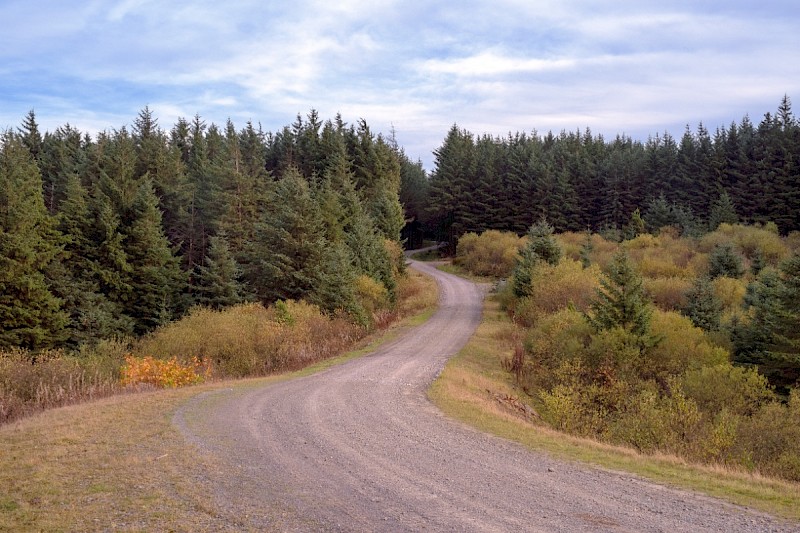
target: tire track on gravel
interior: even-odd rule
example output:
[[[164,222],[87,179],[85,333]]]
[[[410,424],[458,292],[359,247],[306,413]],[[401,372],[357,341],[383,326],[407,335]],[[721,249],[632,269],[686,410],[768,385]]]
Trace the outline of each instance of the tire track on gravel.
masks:
[[[371,354],[312,376],[243,391],[221,393],[187,404],[174,419],[189,440],[214,455],[223,467],[204,483],[212,486],[222,515],[230,518],[231,529],[298,531],[673,531],[793,531],[797,525],[697,494],[660,486],[632,476],[558,461],[505,440],[486,435],[444,417],[425,397],[425,391],[449,358],[464,346],[480,321],[483,293],[475,284],[439,271],[429,264],[412,262],[412,267],[435,277],[440,287],[440,308],[429,321]]]

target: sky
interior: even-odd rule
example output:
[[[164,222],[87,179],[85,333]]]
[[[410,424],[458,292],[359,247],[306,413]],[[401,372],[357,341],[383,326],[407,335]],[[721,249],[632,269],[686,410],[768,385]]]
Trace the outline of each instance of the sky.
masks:
[[[253,0],[83,0],[1,0],[0,5],[0,129],[17,128],[32,108],[43,132],[68,124],[90,134],[131,124],[140,110],[148,105],[163,129],[170,130],[180,116],[223,125],[229,117],[240,130],[248,120],[274,132],[315,108],[324,120],[340,113],[348,124],[365,118],[373,132],[394,135],[409,157],[432,171],[435,151],[454,124],[477,135],[590,129],[609,140],[621,133],[643,141],[664,131],[679,137],[688,125],[694,130],[701,121],[710,131],[748,116],[757,124],[766,112],[774,112],[784,95],[800,100],[800,4],[793,0],[633,1],[509,0],[441,2],[434,0],[295,0],[288,2]]]

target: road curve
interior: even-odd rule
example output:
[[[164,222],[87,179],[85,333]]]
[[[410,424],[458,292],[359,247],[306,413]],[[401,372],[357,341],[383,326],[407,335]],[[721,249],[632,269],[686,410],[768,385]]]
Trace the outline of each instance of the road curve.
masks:
[[[220,513],[234,530],[328,531],[671,531],[795,531],[799,526],[690,492],[663,487],[632,476],[558,461],[505,440],[489,436],[446,418],[426,398],[425,391],[448,359],[463,347],[480,321],[483,293],[475,284],[439,271],[428,264],[412,262],[412,267],[435,277],[440,287],[440,308],[429,321],[370,355],[307,377],[262,387],[213,393],[185,405],[174,418],[190,442],[213,454],[220,469],[199,481],[211,487]]]

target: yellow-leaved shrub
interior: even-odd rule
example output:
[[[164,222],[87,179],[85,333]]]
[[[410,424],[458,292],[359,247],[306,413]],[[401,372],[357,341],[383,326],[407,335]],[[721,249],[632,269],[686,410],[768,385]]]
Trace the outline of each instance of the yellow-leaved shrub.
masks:
[[[516,320],[521,324],[530,326],[535,323],[538,318],[548,313],[552,313],[567,307],[581,311],[585,311],[595,294],[595,290],[599,285],[601,274],[599,267],[593,264],[584,269],[579,261],[568,259],[563,259],[555,266],[544,263],[537,264],[532,273],[531,289],[530,296],[519,301],[514,310]]]
[[[173,357],[167,360],[157,359],[151,356],[137,357],[130,355],[125,358],[125,363],[122,368],[120,381],[123,386],[150,385],[160,388],[174,388],[202,383],[209,374],[209,367],[196,357],[185,363],[179,362],[177,358]]]
[[[459,239],[456,251],[456,262],[472,274],[483,276],[504,277],[510,276],[515,266],[519,251],[524,243],[524,239],[511,232],[503,232],[495,230],[487,230],[481,234],[467,233]]]

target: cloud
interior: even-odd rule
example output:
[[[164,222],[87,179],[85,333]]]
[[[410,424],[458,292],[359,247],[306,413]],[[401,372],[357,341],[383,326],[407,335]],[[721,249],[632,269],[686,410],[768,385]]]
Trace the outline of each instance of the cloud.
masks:
[[[465,77],[476,76],[489,76],[518,73],[530,73],[569,69],[576,65],[575,59],[550,59],[524,58],[501,55],[493,51],[486,51],[469,57],[446,60],[434,59],[426,61],[420,65],[421,69],[432,74],[452,74]]]
[[[458,5],[417,1],[299,0],[291,2],[183,0],[167,3],[144,0],[86,0],[78,2],[7,0],[0,5],[5,32],[0,33],[0,125],[16,126],[32,106],[43,124],[71,124],[94,131],[130,124],[139,109],[149,104],[167,129],[174,118],[199,114],[208,122],[255,120],[274,132],[314,106],[324,118],[340,112],[348,122],[364,117],[375,131],[387,132],[393,126],[410,156],[423,158],[430,169],[432,154],[453,122],[478,134],[506,135],[509,131],[580,129],[586,127],[609,136],[621,131],[644,137],[672,127],[680,134],[685,124],[725,125],[749,112],[754,118],[776,107],[783,94],[800,95],[798,9],[793,2],[753,4],[744,0],[668,3],[647,0],[588,6],[585,2],[506,0],[489,3],[467,0]]]

